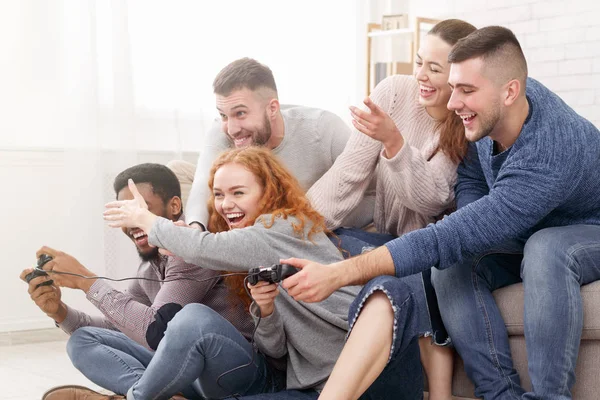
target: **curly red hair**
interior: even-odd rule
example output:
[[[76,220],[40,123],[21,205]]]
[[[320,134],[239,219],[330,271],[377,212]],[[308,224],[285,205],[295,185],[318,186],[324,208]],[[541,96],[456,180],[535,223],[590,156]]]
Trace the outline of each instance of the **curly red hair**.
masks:
[[[283,218],[294,217],[297,221],[292,223],[293,230],[301,238],[310,240],[313,235],[320,232],[330,234],[325,225],[324,217],[313,208],[298,181],[269,150],[259,147],[248,147],[248,148],[228,150],[220,155],[214,162],[210,171],[208,185],[210,189],[210,197],[208,203],[209,215],[210,213],[208,231],[215,233],[230,230],[227,222],[216,210],[214,204],[215,199],[213,192],[215,174],[222,166],[232,163],[241,165],[255,176],[263,189],[263,194],[259,204],[257,216],[264,214],[272,214],[269,221],[263,220],[261,221],[266,228],[271,228],[277,218]],[[244,278],[240,276],[225,277],[225,281],[235,295],[235,299],[241,299],[243,303],[249,306],[250,302],[243,285]],[[305,238],[304,231],[308,222],[312,225]],[[249,226],[256,222],[250,221]]]

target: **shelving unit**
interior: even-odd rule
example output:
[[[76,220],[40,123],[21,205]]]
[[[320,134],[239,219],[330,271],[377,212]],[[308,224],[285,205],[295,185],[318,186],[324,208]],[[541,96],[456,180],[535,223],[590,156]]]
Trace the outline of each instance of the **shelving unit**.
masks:
[[[440,20],[428,18],[418,17],[414,21],[414,25],[409,28],[386,30],[382,30],[381,24],[373,23],[368,24],[367,29],[367,65],[366,94],[370,94],[374,87],[385,77],[395,74],[412,74],[416,52],[420,45],[421,35],[425,33]]]

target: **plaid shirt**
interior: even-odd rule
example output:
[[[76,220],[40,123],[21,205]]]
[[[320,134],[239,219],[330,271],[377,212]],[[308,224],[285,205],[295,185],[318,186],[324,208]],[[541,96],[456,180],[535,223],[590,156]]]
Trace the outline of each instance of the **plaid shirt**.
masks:
[[[141,263],[136,276],[150,279],[171,280],[182,277],[200,280],[209,279],[203,282],[184,280],[163,283],[143,280],[133,280],[126,291],[122,292],[112,287],[107,281],[99,279],[93,284],[87,294],[87,299],[101,311],[104,316],[92,316],[67,306],[68,310],[66,319],[58,326],[69,334],[81,327],[92,326],[121,331],[136,342],[150,349],[155,349],[159,343],[148,343],[149,334],[162,338],[166,324],[175,314],[170,315],[162,328],[153,322],[165,319],[164,315],[159,315],[162,310],[177,310],[189,303],[201,303],[213,309],[235,326],[246,338],[250,338],[253,327],[251,317],[241,304],[235,306],[228,297],[229,290],[219,276],[219,272],[189,264],[177,257],[160,255],[156,260]],[[163,330],[156,333],[156,329]]]

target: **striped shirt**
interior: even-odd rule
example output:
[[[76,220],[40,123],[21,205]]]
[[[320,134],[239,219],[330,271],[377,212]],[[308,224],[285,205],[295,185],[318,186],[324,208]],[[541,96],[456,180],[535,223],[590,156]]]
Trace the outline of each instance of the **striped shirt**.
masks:
[[[107,281],[99,279],[91,286],[86,298],[102,312],[103,316],[92,316],[67,306],[68,311],[66,319],[58,326],[69,334],[81,327],[92,326],[120,331],[136,342],[150,349],[156,349],[166,330],[167,324],[182,307],[190,303],[201,303],[213,309],[234,325],[246,338],[250,338],[253,327],[252,319],[241,303],[236,305],[230,299],[229,290],[217,272],[190,264],[177,257],[159,255],[156,259],[148,262],[141,262],[136,277],[172,281],[170,282],[158,282],[143,280],[133,280],[126,291],[120,291],[112,287]],[[181,277],[198,280],[209,279],[203,282],[187,280],[174,280]]]

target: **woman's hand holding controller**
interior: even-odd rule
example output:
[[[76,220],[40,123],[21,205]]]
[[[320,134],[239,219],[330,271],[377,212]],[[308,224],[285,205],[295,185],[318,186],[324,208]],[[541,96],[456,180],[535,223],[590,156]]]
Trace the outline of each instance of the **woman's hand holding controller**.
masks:
[[[279,293],[279,289],[277,283],[270,283],[263,281],[259,281],[254,285],[248,284],[252,297],[254,301],[259,308],[261,313],[261,317],[266,317],[270,316],[273,312],[275,307],[274,302],[275,299]]]

